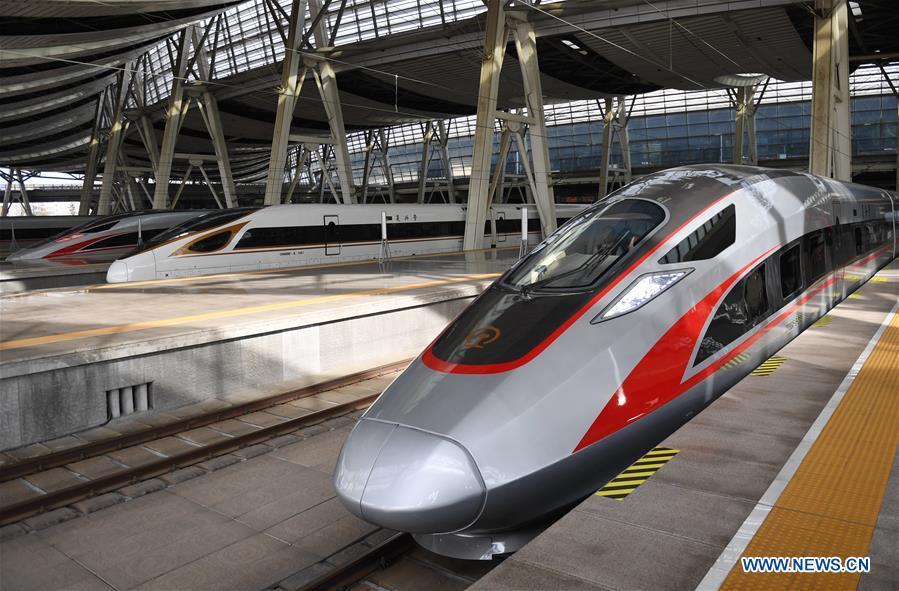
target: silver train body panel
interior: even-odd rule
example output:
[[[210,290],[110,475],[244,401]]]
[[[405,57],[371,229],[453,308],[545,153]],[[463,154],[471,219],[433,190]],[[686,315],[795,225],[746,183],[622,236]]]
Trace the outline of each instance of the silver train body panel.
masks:
[[[482,558],[516,549],[528,538],[520,535],[597,490],[757,367],[896,256],[896,199],[887,192],[794,173],[745,167],[708,166],[671,169],[625,187],[610,199],[650,199],[665,209],[666,219],[639,243],[585,307],[559,321],[560,327],[519,361],[483,365],[446,363],[434,356],[442,341],[453,338],[454,325],[468,322],[465,311],[369,408],[345,444],[335,472],[335,486],[343,503],[357,516],[387,528],[411,532],[421,544],[438,552],[465,558]],[[780,283],[771,257],[788,255],[809,236],[852,224],[866,232],[865,220],[874,220],[881,241],[843,266],[838,266],[779,301],[769,296]],[[768,316],[718,351],[700,354],[726,297],[752,274],[764,279]],[[735,241],[713,258],[680,263],[662,262],[661,257],[731,205],[736,216]],[[629,313],[607,319],[597,319],[646,275],[684,270],[674,285]],[[487,291],[469,310],[484,310],[471,326],[499,325],[512,307],[490,307]],[[521,322],[528,322],[526,301]],[[515,276],[515,268],[497,283]],[[657,387],[660,396],[644,394]]]

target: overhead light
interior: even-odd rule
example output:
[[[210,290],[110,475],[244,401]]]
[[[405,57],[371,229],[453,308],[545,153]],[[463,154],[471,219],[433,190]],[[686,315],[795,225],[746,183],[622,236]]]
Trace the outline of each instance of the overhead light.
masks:
[[[692,269],[683,269],[683,270],[659,272],[643,275],[636,280],[609,306],[601,313],[590,322],[596,323],[626,314],[641,307],[671,287],[692,271]]]
[[[717,76],[713,79],[720,84],[730,87],[740,87],[753,86],[762,82],[767,76],[765,73],[737,73],[735,74],[726,74]]]
[[[561,39],[562,43],[574,50],[580,50],[581,48],[579,45],[572,41],[568,39]]]
[[[858,1],[849,0],[848,4],[850,9],[856,21],[861,21],[863,17],[862,13],[862,9]]]

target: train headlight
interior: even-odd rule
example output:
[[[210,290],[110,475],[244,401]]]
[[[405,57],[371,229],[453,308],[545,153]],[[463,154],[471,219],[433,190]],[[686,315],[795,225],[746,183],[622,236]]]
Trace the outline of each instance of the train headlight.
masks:
[[[635,280],[614,302],[591,321],[595,323],[626,314],[641,307],[671,287],[692,271],[692,268],[683,270],[659,272],[644,275]]]

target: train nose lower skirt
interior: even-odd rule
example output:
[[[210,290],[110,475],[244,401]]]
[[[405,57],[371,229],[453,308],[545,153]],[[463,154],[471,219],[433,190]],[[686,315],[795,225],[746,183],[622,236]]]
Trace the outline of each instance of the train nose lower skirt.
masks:
[[[470,525],[480,514],[486,495],[480,473],[468,452],[456,442],[436,435],[394,424],[362,419],[344,445],[335,473],[335,484],[339,497],[352,512],[365,520],[391,529],[415,533],[438,533],[458,531]]]

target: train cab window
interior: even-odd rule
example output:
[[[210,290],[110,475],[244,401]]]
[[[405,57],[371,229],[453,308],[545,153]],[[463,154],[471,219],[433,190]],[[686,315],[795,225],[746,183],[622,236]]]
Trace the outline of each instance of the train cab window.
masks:
[[[225,246],[231,238],[233,232],[229,231],[218,232],[202,239],[192,244],[188,248],[189,251],[203,253],[215,251]]]
[[[694,364],[698,364],[727,346],[767,318],[771,311],[767,294],[765,271],[766,264],[762,264],[736,284],[715,312],[712,320],[701,342]]]
[[[826,250],[824,233],[821,229],[806,235],[803,239],[803,247],[806,257],[806,284],[809,285],[824,275],[827,271]]]
[[[785,302],[789,300],[802,289],[803,285],[801,266],[801,254],[800,245],[797,244],[780,255],[780,280],[782,297]]]
[[[622,199],[598,208],[593,208],[572,219],[569,223],[551,236],[504,279],[505,284],[516,289],[546,288],[551,289],[581,289],[591,286],[610,268],[618,261],[623,259],[653,230],[665,220],[665,211],[654,202],[638,199]]]
[[[673,248],[663,257],[658,262],[662,264],[669,264],[711,259],[719,254],[735,242],[736,234],[736,221],[734,205],[730,205],[707,221]]]

